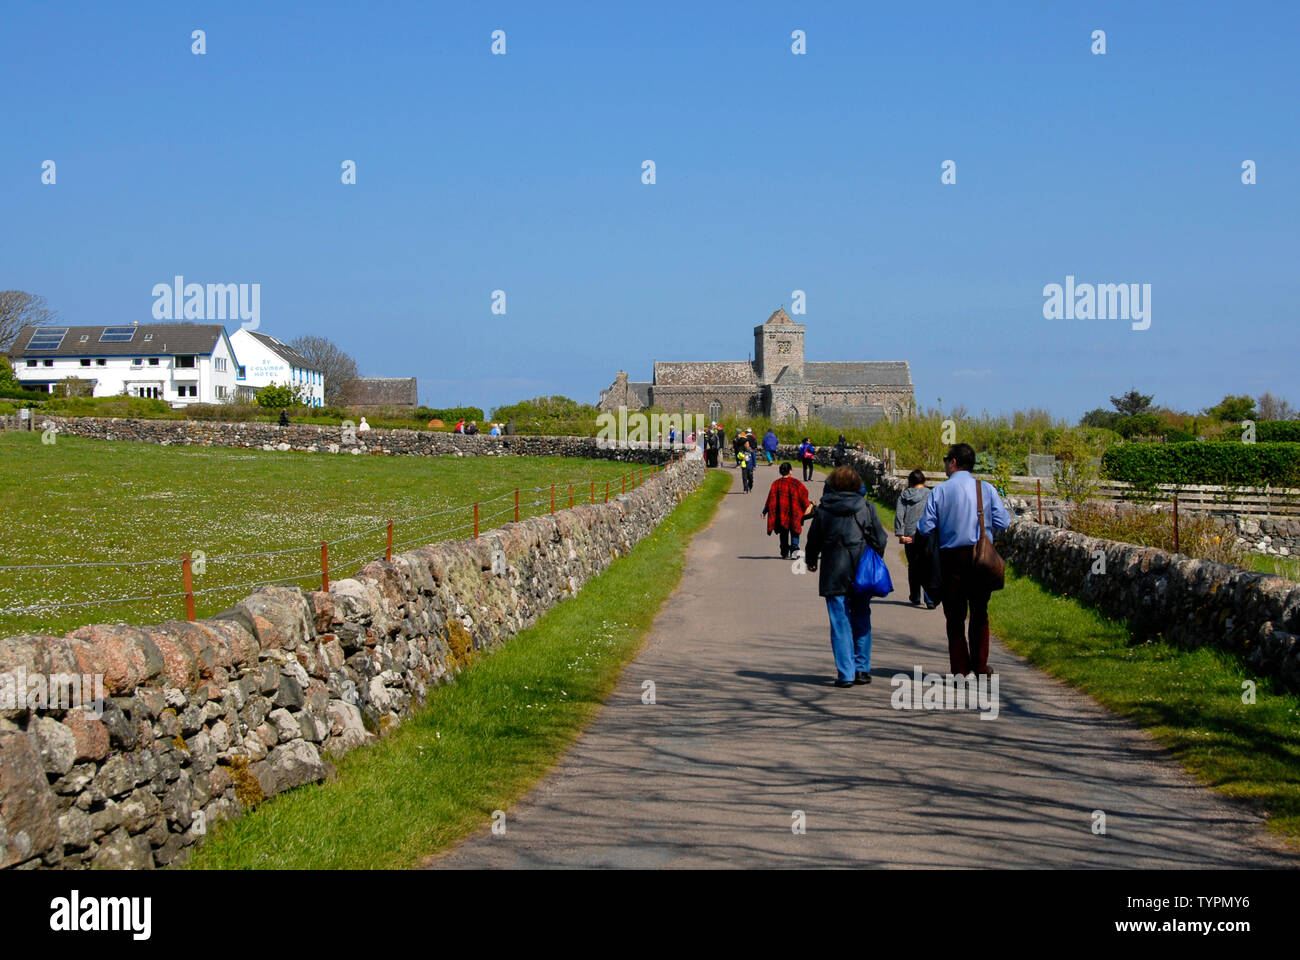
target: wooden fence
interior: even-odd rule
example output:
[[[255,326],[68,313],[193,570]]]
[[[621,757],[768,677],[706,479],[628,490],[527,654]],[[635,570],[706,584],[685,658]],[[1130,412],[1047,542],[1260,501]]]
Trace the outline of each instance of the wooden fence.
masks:
[[[1098,483],[1094,499],[1117,501],[1177,501],[1179,509],[1210,512],[1268,516],[1300,516],[1300,488],[1234,487],[1210,485],[1156,485],[1157,494],[1140,490],[1130,483],[1109,480]],[[1040,492],[1045,496],[1056,495],[1056,484],[1054,478],[1014,476],[1008,493],[1023,496],[1032,496]],[[941,472],[925,472],[927,481],[943,481],[947,476]],[[909,471],[891,470],[890,476],[906,478]],[[984,479],[992,479],[985,473]]]

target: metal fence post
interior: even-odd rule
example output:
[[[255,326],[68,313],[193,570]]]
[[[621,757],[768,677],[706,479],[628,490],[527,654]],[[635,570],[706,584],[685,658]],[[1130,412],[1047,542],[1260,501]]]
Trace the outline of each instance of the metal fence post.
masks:
[[[183,586],[185,597],[186,619],[190,622],[194,622],[196,618],[195,613],[195,604],[193,592],[191,562],[191,554],[185,553],[182,562]]]

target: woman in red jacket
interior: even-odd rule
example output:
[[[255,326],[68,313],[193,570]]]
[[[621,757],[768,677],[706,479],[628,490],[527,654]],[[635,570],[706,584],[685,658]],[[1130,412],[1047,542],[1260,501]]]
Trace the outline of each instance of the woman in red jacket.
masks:
[[[769,536],[775,531],[779,534],[781,555],[783,559],[798,556],[802,523],[809,504],[809,494],[804,484],[790,475],[792,467],[787,461],[780,465],[780,477],[772,483],[763,512],[767,519],[767,531]]]

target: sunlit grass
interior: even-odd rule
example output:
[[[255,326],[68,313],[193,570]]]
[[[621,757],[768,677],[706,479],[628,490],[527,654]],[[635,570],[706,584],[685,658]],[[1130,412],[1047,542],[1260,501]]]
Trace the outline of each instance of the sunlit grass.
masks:
[[[287,577],[302,587],[320,587],[320,540],[329,540],[332,578],[351,576],[365,562],[384,554],[387,521],[394,521],[394,549],[473,536],[473,501],[479,500],[481,530],[513,520],[513,488],[521,488],[521,518],[550,511],[550,485],[557,482],[556,508],[569,506],[569,481],[575,481],[574,500],[587,503],[595,480],[597,500],[604,500],[606,480],[617,495],[627,474],[633,486],[639,466],[569,458],[356,456],[103,441],[68,436],[43,445],[40,433],[0,433],[0,565],[34,566],[31,570],[0,570],[0,608],[143,597],[136,602],[0,613],[0,637],[23,632],[61,633],[86,623],[123,622],[150,624],[184,616],[182,585],[180,560],[183,553],[206,555],[193,578],[198,616],[219,612],[248,593],[252,586],[230,586]],[[219,559],[222,555],[291,550],[277,555]],[[132,561],[163,560],[149,566],[128,566]],[[104,564],[86,567],[57,567],[72,562]]]

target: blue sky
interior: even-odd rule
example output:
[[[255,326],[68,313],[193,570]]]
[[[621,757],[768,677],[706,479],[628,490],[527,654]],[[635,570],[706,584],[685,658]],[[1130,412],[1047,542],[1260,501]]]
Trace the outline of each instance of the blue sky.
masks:
[[[1300,8],[1288,3],[1045,3],[450,4],[396,2],[367,4],[11,4],[0,37],[0,201],[8,228],[0,236],[0,286],[42,293],[69,323],[148,322],[154,285],[181,273],[188,281],[261,283],[261,330],[284,339],[315,332],[344,346],[370,376],[418,376],[422,403],[491,405],[554,392],[593,402],[620,367],[648,380],[653,360],[746,359],[753,327],[798,289],[806,290],[808,360],[910,360],[919,404],[996,411],[1036,406],[1073,418],[1134,385],[1170,405],[1198,409],[1227,393],[1272,391],[1296,402],[1300,205]],[[1141,332],[1122,320],[1044,320],[1042,288],[1071,274],[1080,282],[1151,284],[1152,324]],[[490,55],[492,30],[506,31],[507,55]],[[342,161],[357,162],[357,185],[340,184]],[[807,55],[791,54],[792,30],[806,30]],[[492,290],[506,291],[507,315],[490,313]],[[1106,30],[1106,55],[1090,53],[1092,30]],[[956,161],[957,184],[940,184],[942,161]],[[41,162],[57,162],[57,184],[41,184]],[[191,54],[193,29],[206,30],[206,55]],[[1241,184],[1242,161],[1256,162],[1258,184]],[[641,184],[644,159],[656,161],[657,183]]]

